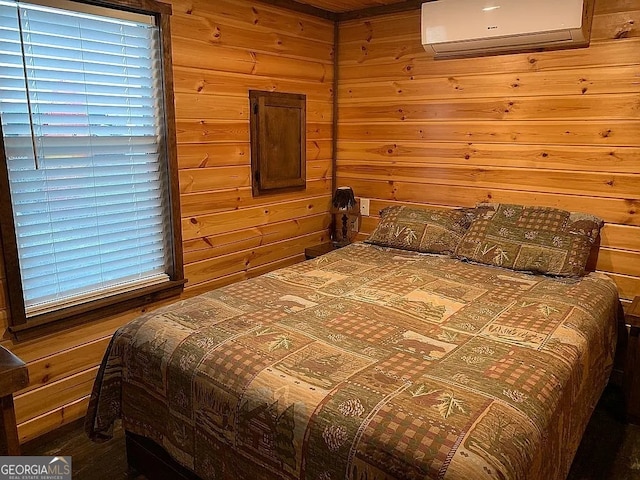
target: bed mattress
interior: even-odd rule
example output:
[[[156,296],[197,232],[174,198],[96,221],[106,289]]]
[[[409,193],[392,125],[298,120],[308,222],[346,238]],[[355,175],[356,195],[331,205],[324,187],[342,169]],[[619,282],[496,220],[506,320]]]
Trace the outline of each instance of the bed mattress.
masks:
[[[357,243],[308,261],[229,286],[150,312],[118,330],[105,354],[92,395],[85,426],[93,439],[109,438],[115,419],[122,418],[125,429],[156,441],[177,461],[203,478],[228,479],[542,479],[565,478],[591,413],[607,381],[613,363],[618,297],[614,282],[597,272],[578,279],[560,279],[463,262],[455,259]]]

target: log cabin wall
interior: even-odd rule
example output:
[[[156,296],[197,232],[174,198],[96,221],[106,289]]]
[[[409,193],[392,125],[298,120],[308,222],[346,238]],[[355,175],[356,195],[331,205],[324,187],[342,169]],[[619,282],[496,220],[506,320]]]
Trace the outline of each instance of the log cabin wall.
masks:
[[[372,198],[371,213],[396,202],[456,207],[485,200],[550,205],[596,213],[606,220],[597,268],[612,274],[627,299],[640,292],[640,216],[640,166],[640,0],[597,0],[591,48],[585,49],[443,61],[429,59],[420,45],[418,10],[340,24],[338,184],[351,184],[359,196]],[[185,262],[186,296],[302,260],[304,247],[326,239],[331,182],[332,22],[246,0],[173,0],[172,34]],[[20,437],[23,442],[83,416],[99,362],[115,328],[143,312],[142,308],[43,338],[16,344],[6,337],[3,343],[28,362],[32,384],[15,397]],[[247,89],[251,88],[307,94],[307,191],[253,199],[251,195]],[[0,254],[0,323],[6,326],[8,319],[3,259]],[[363,219],[362,232],[369,233],[378,221],[375,215]]]
[[[552,206],[596,214],[605,220],[596,268],[612,275],[625,299],[640,293],[640,0],[596,0],[590,48],[436,61],[428,57],[420,43],[420,10],[340,23],[339,33],[338,148],[336,184],[353,186],[356,196],[371,198],[370,217],[363,217],[361,232],[369,234],[377,223],[379,209],[396,202],[426,204],[448,207],[471,206],[482,201]]]
[[[172,35],[178,149],[185,264],[186,296],[303,260],[305,247],[327,240],[332,177],[332,135],[334,22],[246,0],[173,0]],[[24,442],[83,416],[99,363],[115,329],[143,312],[144,308],[34,340],[14,343],[6,334],[2,343],[29,364],[30,385],[14,397],[20,441]],[[249,136],[249,89],[267,90],[305,94],[307,102],[307,190],[252,198],[251,190]],[[0,320],[5,329],[8,319],[4,265],[0,254]]]

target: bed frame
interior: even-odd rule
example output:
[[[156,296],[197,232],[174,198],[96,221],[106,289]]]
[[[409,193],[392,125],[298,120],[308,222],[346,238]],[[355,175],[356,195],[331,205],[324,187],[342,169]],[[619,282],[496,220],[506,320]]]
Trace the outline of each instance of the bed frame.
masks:
[[[626,310],[626,315],[622,315],[623,321],[622,332],[618,334],[619,341],[618,346],[624,365],[622,379],[622,387],[624,392],[625,402],[625,418],[628,422],[640,425],[640,373],[638,369],[640,365],[640,296],[636,296],[631,304]],[[625,341],[624,345],[621,345],[620,340]]]
[[[125,434],[127,461],[130,468],[145,475],[148,479],[171,480],[200,480],[195,474],[172,459],[164,449],[151,440],[133,433],[126,431]]]

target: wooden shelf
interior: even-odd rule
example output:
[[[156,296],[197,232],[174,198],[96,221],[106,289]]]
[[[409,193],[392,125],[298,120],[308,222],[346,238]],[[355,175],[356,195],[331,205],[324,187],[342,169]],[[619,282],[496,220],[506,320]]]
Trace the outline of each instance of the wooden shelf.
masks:
[[[312,259],[330,252],[337,248],[333,243],[329,242],[306,248],[305,253],[306,259]]]
[[[1,409],[0,416],[0,455],[20,455],[20,447],[17,432],[15,413],[13,398],[13,393],[27,386],[29,382],[28,370],[26,364],[10,351],[5,348],[0,346],[0,405]]]

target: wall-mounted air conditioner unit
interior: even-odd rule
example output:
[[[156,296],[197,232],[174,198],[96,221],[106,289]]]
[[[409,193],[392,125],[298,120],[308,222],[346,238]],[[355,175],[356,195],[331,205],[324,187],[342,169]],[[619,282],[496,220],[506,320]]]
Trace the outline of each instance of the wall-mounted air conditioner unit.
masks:
[[[565,48],[589,45],[594,0],[436,0],[422,4],[422,42],[427,52],[434,54],[435,58],[473,56],[550,48]]]

